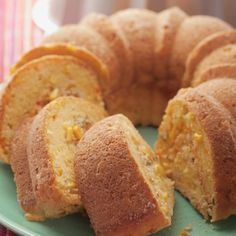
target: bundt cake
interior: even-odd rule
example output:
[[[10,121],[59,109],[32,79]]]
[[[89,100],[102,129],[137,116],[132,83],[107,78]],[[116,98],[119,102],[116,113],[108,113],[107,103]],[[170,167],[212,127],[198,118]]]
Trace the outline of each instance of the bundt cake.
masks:
[[[174,200],[173,184],[165,175],[161,166],[153,151],[141,137],[130,121],[123,115],[118,114],[113,116],[106,118],[92,126],[81,139],[77,147],[75,163],[75,172],[81,198],[93,226],[98,235],[120,236],[127,235],[131,236],[146,235],[159,230],[170,225],[173,208]]]
[[[59,96],[68,95],[72,95],[84,98],[99,105],[103,106],[103,100],[100,86],[98,83],[98,77],[101,76],[102,70],[98,67],[99,63],[93,56],[87,60],[91,55],[84,50],[76,49],[81,55],[85,54],[79,59],[73,56],[57,55],[47,55],[31,61],[18,69],[15,73],[3,92],[0,102],[0,159],[8,163],[9,163],[9,148],[15,131],[24,119],[30,116],[34,116],[40,109],[50,101]],[[93,59],[97,63],[92,63]]]
[[[159,129],[159,138],[156,145],[156,152],[163,167],[171,178],[175,181],[175,186],[183,195],[189,199],[192,204],[205,218],[214,221],[226,218],[231,215],[236,213],[236,119],[236,79],[219,79],[207,81],[194,88],[181,89],[176,96],[169,103],[164,117]]]
[[[48,218],[55,218],[78,211],[81,207],[81,202],[75,181],[74,164],[76,145],[79,140],[87,129],[96,122],[102,119],[107,115],[104,109],[97,105],[79,98],[70,97],[60,97],[51,102],[42,109],[33,120],[25,122],[17,132],[13,140],[11,152],[11,164],[14,174],[17,187],[17,193],[20,204],[25,211],[27,219],[36,221]]]
[[[46,37],[40,46],[29,51],[12,69],[12,78],[2,92],[0,102],[0,159],[7,163],[11,161],[18,189],[18,198],[28,217],[35,220],[60,216],[78,210],[81,206],[79,195],[65,185],[73,183],[73,155],[78,132],[84,129],[71,124],[61,129],[64,117],[77,122],[81,111],[76,101],[88,105],[80,105],[91,115],[85,116],[84,120],[89,120],[89,126],[105,116],[104,107],[110,115],[120,113],[127,115],[135,125],[159,125],[168,102],[181,87],[196,87],[183,90],[170,102],[160,129],[160,137],[156,149],[160,159],[160,163],[147,145],[137,133],[129,121],[121,115],[113,116],[104,120],[90,129],[79,143],[76,161],[77,182],[86,208],[96,231],[105,235],[143,235],[170,225],[173,203],[172,184],[164,175],[163,167],[176,182],[176,186],[192,203],[206,219],[219,220],[236,212],[234,188],[235,142],[235,94],[236,56],[235,52],[236,32],[230,25],[214,17],[202,16],[189,16],[179,8],[171,8],[157,14],[149,10],[129,9],[107,16],[100,14],[91,14],[84,18],[79,24],[64,26],[55,33]],[[88,100],[84,101],[77,98],[57,98],[68,94]],[[148,156],[155,160],[146,162]],[[99,110],[101,115],[92,115]],[[71,144],[66,143],[66,139],[72,140]],[[120,200],[119,196],[124,196],[125,201]],[[67,102],[71,105],[59,105]],[[27,170],[23,174],[23,165]],[[154,177],[154,168],[158,170]],[[64,138],[65,130],[69,131]],[[111,216],[111,211],[117,212]]]

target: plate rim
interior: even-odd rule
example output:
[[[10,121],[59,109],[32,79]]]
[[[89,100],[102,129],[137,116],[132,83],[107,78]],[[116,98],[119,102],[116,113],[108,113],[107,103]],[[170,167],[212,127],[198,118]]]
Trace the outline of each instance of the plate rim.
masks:
[[[25,230],[26,229],[23,229],[27,227],[23,227],[19,224],[14,222],[8,218],[6,217],[1,213],[0,214],[0,225],[1,223],[4,227],[8,228],[14,232],[23,236],[42,236],[38,234],[39,233],[33,232],[33,231],[29,229]]]

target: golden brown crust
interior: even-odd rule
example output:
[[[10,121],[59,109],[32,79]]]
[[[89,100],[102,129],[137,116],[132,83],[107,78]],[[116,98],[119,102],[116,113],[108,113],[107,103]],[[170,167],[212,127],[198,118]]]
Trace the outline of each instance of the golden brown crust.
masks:
[[[186,69],[182,82],[182,86],[187,87],[194,83],[194,73],[202,60],[209,55],[215,50],[229,44],[235,44],[236,42],[236,31],[234,30],[227,30],[229,31],[219,32],[215,33],[204,39],[189,53],[188,58],[186,64]]]
[[[173,42],[176,34],[180,25],[188,16],[187,14],[177,7],[172,7],[157,14],[156,30],[155,39],[156,37],[155,50],[155,75],[158,79],[159,84],[166,89],[166,85],[168,78],[168,65],[172,47],[173,47]]]
[[[17,198],[22,208],[28,213],[35,213],[37,205],[32,186],[28,161],[27,156],[27,139],[28,131],[29,131],[32,120],[31,118],[25,121],[19,128],[16,132],[14,137],[13,140],[11,148],[11,167],[14,173],[14,179],[16,183],[17,189]]]
[[[4,110],[3,96],[5,89],[8,83],[8,81],[4,81],[3,83],[0,83],[0,125],[3,121],[3,116],[5,109]],[[9,160],[6,148],[5,149],[4,145],[1,145],[5,143],[5,136],[4,138],[1,134],[0,137],[0,160],[8,164],[9,164],[10,160]]]
[[[225,108],[228,110],[224,113],[231,113],[232,118],[230,123],[232,123],[232,132],[235,136],[236,138],[236,128],[234,125],[236,122],[236,106],[235,108],[236,100],[236,82],[235,78],[233,79],[218,78],[218,79],[210,81],[207,82],[199,85],[196,89],[196,90],[206,94],[213,97],[217,102]],[[221,110],[224,111],[224,110],[225,109]]]
[[[133,79],[132,56],[127,44],[120,35],[116,28],[115,24],[113,22],[110,18],[106,16],[101,14],[97,14],[93,13],[85,17],[80,23],[81,24],[87,26],[94,30],[103,37],[106,43],[110,48],[116,56],[115,59],[117,60],[118,70],[117,76],[112,78],[114,85],[113,85],[115,90],[125,87],[131,84]]]
[[[173,42],[173,46],[171,55],[170,60],[170,82],[169,86],[172,90],[176,91],[180,88],[181,84],[181,80],[185,70],[185,65],[189,54],[197,44],[201,42],[205,38],[210,35],[217,32],[224,31],[232,29],[232,27],[226,23],[219,19],[213,17],[207,16],[191,16],[193,17],[186,18],[180,26],[176,35],[176,37]]]
[[[47,210],[55,216],[63,212],[57,212],[57,209],[61,209],[65,205],[67,205],[63,195],[57,187],[56,182],[55,171],[54,171],[50,160],[47,145],[48,142],[45,127],[45,116],[48,112],[48,109],[43,109],[35,118],[32,123],[31,128],[28,134],[27,143],[27,153],[29,164],[30,172],[34,194],[41,208],[45,210],[48,208]],[[78,208],[76,211],[80,210]]]
[[[129,9],[118,12],[111,16],[111,19],[117,23],[122,31],[126,38],[129,43],[129,47],[131,51],[133,59],[134,66],[133,70],[134,70],[135,81],[138,82],[144,82],[144,83],[148,82],[153,81],[154,71],[154,56],[155,38],[156,18],[156,14],[152,11],[137,9]]]
[[[86,49],[77,47],[73,45],[60,43],[62,44],[55,44],[43,45],[36,47],[32,49],[21,57],[21,58],[11,69],[11,74],[13,74],[21,67],[27,63],[35,59],[48,55],[56,55],[73,56],[79,60],[89,64],[100,76],[99,75],[100,80],[104,80],[107,82],[108,78],[108,74],[106,66],[96,57],[87,50]]]
[[[10,162],[8,154],[5,146],[6,140],[6,138],[4,136],[0,135],[0,160],[7,164],[10,164]],[[5,110],[4,108],[4,104],[1,96],[0,103],[0,124],[2,123],[4,111]]]
[[[214,168],[213,172],[214,174],[213,178],[215,183],[215,196],[212,214],[212,221],[214,221],[226,218],[232,214],[236,214],[235,192],[236,180],[232,177],[236,175],[236,146],[235,142],[236,138],[236,108],[235,104],[236,98],[236,81],[228,79],[220,79],[216,80],[212,80],[202,84],[184,95],[184,98],[190,111],[192,111],[196,116],[209,140],[211,149],[211,157],[213,161]]]
[[[129,149],[123,128],[122,123],[117,121],[124,119],[122,115],[116,115],[107,118],[96,124],[86,133],[77,146],[77,157],[75,163],[75,168],[80,194],[95,231],[103,235],[141,235],[145,235],[148,233],[154,232],[169,225],[168,221],[160,211],[154,196],[152,194],[149,187],[137,166]]]
[[[130,49],[130,45],[129,41],[126,37],[126,36],[121,27],[117,21],[111,17],[109,19],[116,33],[122,42],[124,46],[125,52],[127,59],[127,65],[125,65],[125,67],[123,74],[124,74],[124,78],[122,78],[122,83],[129,85],[130,84],[134,82],[135,82],[134,71],[134,60],[133,55]],[[126,79],[126,74],[127,73],[127,77]],[[120,59],[123,60],[123,58]],[[128,72],[124,72],[126,71]]]
[[[221,78],[225,78],[236,79],[236,63],[234,64],[224,64],[213,66],[211,67],[194,80],[192,82],[192,86],[194,87],[200,84],[209,80],[217,79]]]

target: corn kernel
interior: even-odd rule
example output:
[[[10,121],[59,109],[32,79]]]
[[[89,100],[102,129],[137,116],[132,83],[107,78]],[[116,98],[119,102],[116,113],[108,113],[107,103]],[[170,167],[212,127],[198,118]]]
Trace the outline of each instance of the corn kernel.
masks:
[[[68,184],[67,182],[67,187],[70,188],[75,188],[76,186],[75,182],[69,182]]]
[[[203,140],[203,136],[200,134],[196,133],[195,132],[193,136],[194,140],[195,140],[199,142]]]
[[[59,96],[59,89],[55,88],[50,94],[49,97],[50,101],[54,100],[55,99]]]
[[[71,51],[76,52],[77,51],[77,47],[71,44],[67,45],[67,48]]]
[[[163,167],[160,163],[158,163],[155,168],[156,172],[156,174],[165,175],[165,171]]]
[[[165,191],[162,195],[163,199],[166,201],[168,198],[168,193],[166,192]]]
[[[77,125],[70,126],[66,123],[63,123],[63,128],[65,129],[65,133],[66,141],[70,142],[75,140],[79,140],[81,137],[83,133],[81,128]]]
[[[73,130],[71,126],[68,126],[66,129],[66,141],[68,141],[69,142],[73,140]]]
[[[62,176],[63,171],[62,170],[61,168],[58,168],[57,171],[58,176]]]
[[[71,128],[73,128],[73,133],[76,139],[79,140],[80,139],[82,135],[82,131],[78,125],[75,125]]]
[[[192,121],[194,118],[194,114],[192,112],[188,112],[185,116],[186,119],[190,121]]]

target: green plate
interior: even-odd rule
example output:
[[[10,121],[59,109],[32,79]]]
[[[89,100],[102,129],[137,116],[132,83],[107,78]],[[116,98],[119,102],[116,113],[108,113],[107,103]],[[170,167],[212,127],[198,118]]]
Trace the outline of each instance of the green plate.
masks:
[[[54,220],[49,220],[42,223],[30,222],[26,220],[23,215],[23,212],[19,206],[16,199],[16,190],[11,170],[9,166],[0,163],[0,223],[1,223],[14,231],[22,235],[33,236],[79,236],[92,236],[94,233],[91,227],[88,219],[77,214]],[[228,235],[231,236],[236,235],[236,217],[231,217],[228,219],[215,224],[210,224],[204,221],[204,220],[194,209],[185,198],[183,198],[180,194],[176,192],[176,200],[172,226],[155,234],[157,236],[177,236],[183,228],[190,224],[192,225],[192,231],[189,233],[193,236],[224,236]],[[156,129],[151,127],[147,128],[139,128],[139,130],[148,143],[149,143],[152,147],[156,139]]]

